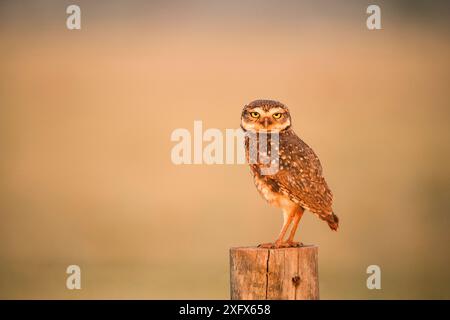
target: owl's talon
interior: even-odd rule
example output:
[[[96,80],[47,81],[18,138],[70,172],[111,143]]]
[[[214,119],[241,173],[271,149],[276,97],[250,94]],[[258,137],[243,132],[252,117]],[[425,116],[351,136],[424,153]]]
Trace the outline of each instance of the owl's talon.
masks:
[[[289,241],[285,242],[287,243],[289,247],[301,247],[305,245],[301,242]]]
[[[274,243],[266,243],[260,244],[256,247],[261,248],[271,249],[280,248],[284,248],[301,247],[305,245],[301,242],[289,241],[277,241]]]
[[[287,242],[280,241],[276,241],[278,242],[275,242],[275,248],[284,248],[288,247],[288,246]]]
[[[276,242],[274,243],[267,243],[259,244],[258,247],[259,248],[273,249],[280,248],[285,248],[290,246],[285,242]]]
[[[274,243],[262,243],[264,244],[260,244],[259,243],[258,248],[262,248],[271,249],[276,247],[276,244]]]

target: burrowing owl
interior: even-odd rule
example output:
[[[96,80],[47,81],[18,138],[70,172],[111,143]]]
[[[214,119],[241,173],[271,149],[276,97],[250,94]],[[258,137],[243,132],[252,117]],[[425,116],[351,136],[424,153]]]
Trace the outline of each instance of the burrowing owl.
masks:
[[[294,242],[294,235],[305,209],[313,213],[326,222],[332,230],[337,230],[339,221],[338,217],[332,211],[332,194],[322,174],[322,169],[319,159],[311,148],[295,134],[291,127],[291,118],[288,108],[280,102],[269,100],[255,100],[244,107],[241,117],[241,128],[248,133],[254,131],[257,140],[256,144],[260,145],[262,141],[262,132],[266,132],[264,141],[268,141],[266,154],[273,155],[273,152],[277,152],[278,170],[272,174],[262,174],[262,170],[271,164],[259,162],[249,163],[256,187],[260,193],[269,203],[282,209],[284,217],[284,223],[276,242],[259,245],[263,247],[279,247],[300,246],[299,242]],[[249,134],[246,138],[246,150],[247,160],[249,160]],[[273,134],[278,134],[278,148],[274,147]],[[284,241],[285,234],[292,223],[292,227],[288,239]]]

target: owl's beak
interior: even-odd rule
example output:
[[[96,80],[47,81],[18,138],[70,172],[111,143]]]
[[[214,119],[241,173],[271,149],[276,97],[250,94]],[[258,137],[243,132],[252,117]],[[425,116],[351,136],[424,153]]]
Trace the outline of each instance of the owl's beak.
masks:
[[[263,123],[264,127],[268,128],[267,127],[272,124],[272,121],[267,117],[266,116],[263,120]]]

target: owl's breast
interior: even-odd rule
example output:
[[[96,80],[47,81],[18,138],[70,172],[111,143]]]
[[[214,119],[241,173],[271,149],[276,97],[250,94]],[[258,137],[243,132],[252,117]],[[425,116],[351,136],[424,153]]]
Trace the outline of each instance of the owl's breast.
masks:
[[[283,207],[292,204],[292,202],[287,196],[280,192],[280,188],[277,182],[267,176],[263,176],[258,173],[260,172],[255,172],[256,168],[252,167],[252,171],[254,180],[255,187],[264,199],[272,205],[279,207]]]

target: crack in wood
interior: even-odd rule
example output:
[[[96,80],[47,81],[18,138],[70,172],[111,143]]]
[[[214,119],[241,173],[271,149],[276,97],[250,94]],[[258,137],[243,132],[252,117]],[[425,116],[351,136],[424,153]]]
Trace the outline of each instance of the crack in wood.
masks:
[[[267,249],[267,255],[266,272],[266,291],[265,296],[266,300],[268,299],[268,295],[269,279],[269,271],[270,255],[270,249]]]

